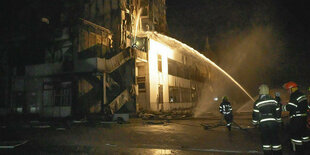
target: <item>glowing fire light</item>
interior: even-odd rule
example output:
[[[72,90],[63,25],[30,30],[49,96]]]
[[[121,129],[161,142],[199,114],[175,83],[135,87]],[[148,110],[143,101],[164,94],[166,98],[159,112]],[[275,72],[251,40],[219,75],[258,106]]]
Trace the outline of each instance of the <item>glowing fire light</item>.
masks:
[[[192,54],[196,56],[200,59],[207,62],[220,71],[236,84],[252,101],[254,101],[253,97],[232,77],[226,72],[221,68],[209,59],[194,49],[183,43],[177,40],[161,34],[154,32],[145,32],[145,34],[147,34],[149,38],[153,39],[161,43],[162,44],[166,44],[171,45],[172,42],[174,43],[172,45],[177,45],[176,48],[180,48],[179,46],[181,45],[183,49],[186,49],[186,51],[190,51]],[[170,47],[169,45],[168,47]],[[168,52],[167,54],[169,54]]]
[[[141,32],[141,30],[138,31],[138,27],[140,19],[141,11],[142,13],[142,8],[140,8],[136,16],[135,26],[134,37],[134,45],[136,42],[136,37],[139,31],[140,32],[145,34],[149,36],[148,37],[153,39],[156,40],[162,44],[171,44],[171,42],[173,42],[178,45],[177,46],[178,49],[180,44],[183,47],[181,48],[188,49],[185,51],[189,51],[200,59],[210,64],[220,71],[236,84],[252,101],[254,101],[253,97],[232,77],[226,72],[212,61],[194,49],[183,43],[173,38],[154,32]],[[160,53],[165,55],[168,54],[174,54],[172,53]],[[165,47],[165,45],[161,45],[163,46],[156,46],[159,47]],[[160,49],[159,51],[161,51]]]

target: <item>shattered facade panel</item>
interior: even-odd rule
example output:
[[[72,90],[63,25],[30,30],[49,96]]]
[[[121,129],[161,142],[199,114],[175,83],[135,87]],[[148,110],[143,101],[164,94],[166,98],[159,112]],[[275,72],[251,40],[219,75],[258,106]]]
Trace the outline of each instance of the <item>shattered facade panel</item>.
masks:
[[[83,59],[95,57],[99,57],[101,58],[105,57],[106,53],[109,52],[109,49],[111,46],[112,39],[111,41],[112,36],[111,32],[109,30],[97,25],[84,20],[82,20],[79,30],[78,55],[78,59]]]

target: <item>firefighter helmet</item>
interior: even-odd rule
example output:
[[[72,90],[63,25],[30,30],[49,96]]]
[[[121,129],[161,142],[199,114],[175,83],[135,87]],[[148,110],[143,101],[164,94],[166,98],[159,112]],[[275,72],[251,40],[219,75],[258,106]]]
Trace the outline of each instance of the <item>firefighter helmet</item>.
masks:
[[[291,81],[286,83],[283,85],[283,89],[284,88],[288,90],[292,88],[298,87],[298,86],[295,82]]]
[[[260,84],[259,91],[260,96],[261,95],[265,95],[269,94],[269,88],[266,84],[262,84],[261,86]]]
[[[227,96],[223,96],[222,101],[228,101],[228,97]]]

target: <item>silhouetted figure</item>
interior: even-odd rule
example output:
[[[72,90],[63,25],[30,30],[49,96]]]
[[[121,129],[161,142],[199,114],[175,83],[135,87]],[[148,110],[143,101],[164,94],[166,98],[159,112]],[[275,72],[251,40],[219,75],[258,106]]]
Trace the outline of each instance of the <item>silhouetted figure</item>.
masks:
[[[226,96],[224,96],[222,100],[222,102],[219,107],[220,114],[221,113],[222,113],[226,122],[226,127],[227,127],[229,131],[231,131],[231,127],[233,119],[232,108],[232,107]]]

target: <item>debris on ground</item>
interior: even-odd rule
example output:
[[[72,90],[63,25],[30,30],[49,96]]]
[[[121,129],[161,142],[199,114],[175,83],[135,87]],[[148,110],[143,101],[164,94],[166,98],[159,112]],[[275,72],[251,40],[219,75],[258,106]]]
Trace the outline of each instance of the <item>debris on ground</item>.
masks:
[[[63,128],[56,128],[57,131],[65,131],[67,129]]]
[[[220,123],[216,124],[204,124],[202,123],[199,125],[204,126],[202,127],[206,130],[219,127],[220,126],[224,126],[224,125]]]
[[[118,122],[106,121],[102,121],[99,123],[104,124],[114,124]]]
[[[144,113],[140,113],[139,116],[140,118],[145,119],[154,119],[155,117],[155,115],[154,114]]]
[[[88,121],[86,120],[73,120],[73,123],[76,124],[86,123]]]
[[[166,123],[162,121],[145,121],[147,122],[143,122],[143,124],[154,125],[161,125]]]
[[[170,119],[168,120],[172,119],[172,116],[167,116],[167,119]]]
[[[187,119],[191,117],[190,115],[186,114],[182,114],[168,113],[170,114],[164,113],[159,113],[155,114],[147,113],[140,113],[138,116],[144,120],[166,120],[177,119],[175,120],[180,119]]]
[[[113,116],[112,121],[116,121],[117,123],[121,124],[125,123],[129,121],[129,114],[127,113],[120,113],[118,114],[113,114]]]
[[[220,123],[214,124],[210,124],[202,123],[199,125],[204,126],[202,127],[206,130],[219,127],[220,126],[226,126],[226,124],[222,121],[218,122]],[[244,128],[242,127],[237,123],[233,121],[232,124],[232,128],[243,130],[251,129],[255,127],[252,127],[248,126]]]
[[[161,125],[166,126],[171,122],[169,121],[146,121],[142,123],[145,125]]]

